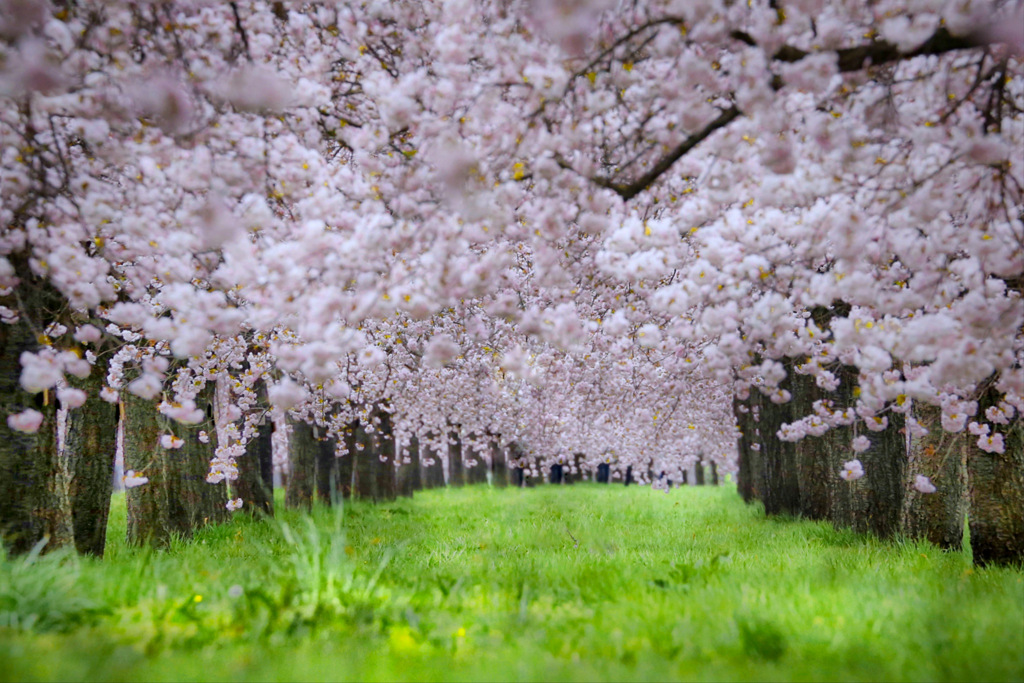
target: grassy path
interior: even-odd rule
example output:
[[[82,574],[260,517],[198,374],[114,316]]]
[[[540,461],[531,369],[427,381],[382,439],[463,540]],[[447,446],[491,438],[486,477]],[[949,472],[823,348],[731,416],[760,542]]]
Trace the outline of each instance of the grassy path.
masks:
[[[1005,569],[973,570],[965,554],[946,554],[926,545],[885,545],[816,523],[768,520],[743,505],[731,488],[689,488],[665,494],[635,487],[585,485],[518,490],[463,489],[434,491],[384,506],[349,505],[342,516],[319,509],[311,520],[290,514],[271,524],[238,518],[161,554],[124,548],[123,521],[112,522],[112,543],[105,561],[46,556],[34,562],[0,562],[0,680],[318,680],[322,679],[571,680],[1023,680],[1024,676],[1024,572]]]

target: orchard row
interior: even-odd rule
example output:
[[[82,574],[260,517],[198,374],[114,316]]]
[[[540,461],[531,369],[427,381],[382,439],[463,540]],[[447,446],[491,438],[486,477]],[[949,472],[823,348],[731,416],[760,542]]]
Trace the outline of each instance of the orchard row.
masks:
[[[456,433],[465,452],[517,449],[517,465],[537,476],[575,458],[678,480],[698,462],[738,477],[745,496],[762,499],[768,512],[797,512],[889,536],[907,528],[942,527],[949,538],[969,497],[972,517],[994,540],[978,559],[1012,560],[1024,554],[1024,303],[1024,14],[1015,3],[884,0],[866,5],[818,0],[737,3],[726,0],[365,2],[354,5],[300,2],[4,2],[0,2],[0,413],[0,527],[7,548],[25,552],[42,538],[69,541],[77,520],[100,515],[120,409],[131,492],[168,519],[201,518],[212,495],[225,512],[257,500],[253,490],[223,500],[212,489],[254,467],[260,431],[277,424],[276,468],[296,479],[307,431],[353,472],[366,441],[417,442],[422,452],[446,452]],[[942,509],[948,522],[913,522],[917,503]],[[186,489],[164,486],[185,473]]]

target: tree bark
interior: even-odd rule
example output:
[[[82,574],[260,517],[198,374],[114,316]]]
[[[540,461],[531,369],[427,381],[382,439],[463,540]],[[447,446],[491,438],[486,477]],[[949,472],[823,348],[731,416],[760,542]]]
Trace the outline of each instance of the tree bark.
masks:
[[[608,484],[610,481],[610,465],[607,463],[599,463],[597,469],[596,482],[603,484]]]
[[[288,443],[289,469],[285,499],[285,508],[311,510],[316,481],[316,463],[319,446],[314,436],[313,426],[303,421],[295,421],[289,418],[292,428]]]
[[[795,443],[778,439],[777,433],[783,424],[793,421],[793,406],[791,402],[776,404],[768,396],[760,395],[758,402],[760,407],[759,426],[762,465],[764,469],[764,489],[761,495],[766,514],[782,514],[797,515],[800,509],[800,497],[797,473],[797,460]],[[790,359],[783,359],[783,363],[786,368],[787,376],[779,385],[779,389],[792,392],[792,382],[793,364]]]
[[[560,464],[555,464],[550,466],[549,483],[554,484],[560,484],[564,483],[564,466]]]
[[[824,438],[806,436],[795,444],[800,515],[808,519],[820,520],[829,519],[830,497],[830,481],[837,476],[837,470],[830,469],[828,435]],[[813,402],[821,398],[826,398],[825,393],[820,390],[811,376],[794,374],[793,379],[792,416],[794,420],[805,418],[813,412]]]
[[[941,408],[923,403],[914,403],[913,415],[929,432],[921,436],[910,435],[910,445],[904,527],[905,534],[910,537],[925,539],[943,548],[958,550],[962,547],[965,517],[967,513],[967,483],[964,459],[966,443],[965,435],[946,432],[941,428]],[[936,488],[935,492],[928,494],[922,493],[913,488],[913,481],[917,474],[927,476]]]
[[[432,448],[427,445],[424,456],[421,458],[422,474],[424,488],[441,488],[445,486],[444,468],[442,460],[439,454]]]
[[[837,528],[854,528],[856,523],[854,499],[859,482],[847,482],[840,477],[840,473],[846,461],[852,460],[855,456],[851,446],[854,435],[853,426],[839,426],[831,429],[818,440],[827,455],[829,518]],[[835,392],[822,394],[827,397],[833,412],[845,410],[855,404],[854,393],[857,383],[857,369],[850,366],[841,366],[833,370],[839,380],[839,385]]]
[[[1024,562],[1024,419],[1018,411],[1008,425],[991,425],[993,433],[1001,433],[1004,438],[1004,453],[987,453],[978,446],[976,438],[968,438],[966,445],[966,459],[970,505],[969,521],[970,539],[974,563],[980,566],[993,565],[1018,565]],[[987,409],[999,404],[1000,395],[990,387],[979,396],[977,420],[981,422]]]
[[[165,418],[157,412],[154,402],[140,398],[125,390],[121,393],[124,409],[124,454],[125,470],[134,470],[137,476],[148,476],[149,483],[128,490],[126,495],[128,512],[127,542],[134,545],[147,544],[157,547],[166,547],[173,537],[189,538],[199,526],[228,519],[226,482],[213,485],[205,481],[215,449],[215,429],[212,423],[212,384],[208,384],[196,397],[196,405],[207,413],[208,421],[199,425],[185,425]],[[164,448],[159,441],[164,434],[171,434],[183,440],[183,445],[176,449]],[[208,443],[199,442],[198,432],[204,428],[210,436]]]
[[[26,553],[45,537],[49,539],[44,550],[50,550],[73,542],[73,531],[65,484],[58,456],[56,434],[56,402],[53,390],[31,395],[20,386],[20,355],[39,350],[38,330],[45,328],[48,321],[31,322],[27,315],[59,310],[63,299],[47,286],[36,282],[24,261],[12,258],[22,282],[17,288],[25,303],[19,321],[14,324],[0,324],[0,538],[10,554]],[[28,434],[12,430],[7,423],[7,417],[27,409],[35,409],[43,414],[43,421],[36,433]]]
[[[418,439],[416,435],[411,435],[407,451],[408,463],[404,457],[396,473],[396,486],[398,495],[406,497],[412,497],[414,492],[423,488],[422,481]]]
[[[84,380],[72,379],[71,385],[88,393],[85,404],[68,412],[61,462],[67,487],[75,546],[79,553],[103,557],[113,483],[114,464],[117,444],[118,406],[103,400],[98,394],[105,384],[106,364],[98,364]]]
[[[747,456],[746,472],[748,477],[746,487],[749,496],[744,498],[748,503],[757,500],[763,500],[766,489],[764,454],[762,442],[762,403],[765,399],[756,387],[751,387],[748,398],[744,403],[750,411],[744,415],[743,425],[745,452]],[[695,471],[693,484],[697,485],[697,475]]]
[[[232,495],[240,498],[244,501],[243,510],[252,515],[264,514],[270,516],[274,516],[273,499],[273,467],[272,448],[273,424],[269,414],[265,414],[257,427],[257,431],[248,441],[245,454],[237,460],[239,474],[237,479],[231,483]],[[264,410],[268,408],[265,383],[261,380],[257,383],[257,409]]]
[[[882,432],[870,431],[858,424],[857,432],[862,432],[871,442],[869,448],[858,455],[866,475],[856,482],[854,489],[856,493],[853,528],[859,532],[871,533],[883,539],[890,539],[901,533],[907,471],[907,453],[905,435],[905,417],[899,413],[889,412],[887,416],[889,424]]]
[[[342,497],[348,499],[358,495],[356,491],[357,466],[359,458],[366,446],[366,436],[359,421],[355,420],[346,425],[344,438],[348,453],[339,461],[339,484]]]
[[[377,420],[377,429],[373,436],[373,455],[372,462],[375,480],[375,501],[391,501],[397,499],[396,480],[396,450],[391,413],[378,405],[375,413]]]
[[[151,545],[155,547],[163,547],[169,544],[171,533],[163,518],[162,494],[165,487],[165,474],[161,461],[160,444],[161,428],[154,402],[139,397],[122,389],[123,455],[125,472],[134,471],[135,475],[148,477],[149,482],[141,486],[126,489],[127,525],[127,542],[131,545]]]
[[[470,448],[468,455],[469,456],[464,462],[466,480],[467,484],[487,484],[487,464],[482,454]],[[470,461],[474,462],[470,467]]]
[[[719,485],[719,478],[716,464],[713,460],[710,464],[711,476],[711,483],[714,487]]]
[[[492,473],[491,480],[492,486],[503,488],[508,486],[510,482],[509,475],[509,470],[505,451],[496,440],[491,443],[491,467]]]
[[[215,387],[210,381],[195,397],[196,407],[204,410],[207,416],[206,422],[196,425],[187,425],[158,415],[157,420],[164,430],[183,440],[183,445],[177,449],[160,449],[158,456],[164,472],[163,512],[170,528],[185,538],[190,538],[194,530],[207,524],[226,521],[230,515],[227,509],[227,481],[211,485],[206,479],[216,448],[216,427],[214,423],[212,401]],[[202,443],[197,436],[201,430],[207,431],[208,443]]]
[[[700,486],[705,485],[705,476],[703,464],[699,461],[694,464],[695,478],[694,484]]]
[[[466,483],[465,470],[462,457],[462,445],[460,436],[458,431],[451,431],[449,435],[448,466],[448,478],[447,485],[451,487],[461,487]]]
[[[332,506],[335,498],[340,492],[339,479],[340,475],[338,459],[336,455],[336,440],[327,435],[325,427],[317,425],[314,429],[314,437],[316,441],[315,470],[315,481],[316,499],[327,506]]]

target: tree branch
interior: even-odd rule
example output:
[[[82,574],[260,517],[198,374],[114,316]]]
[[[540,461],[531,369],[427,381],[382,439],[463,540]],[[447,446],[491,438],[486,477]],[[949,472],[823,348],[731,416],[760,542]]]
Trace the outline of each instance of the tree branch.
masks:
[[[702,142],[717,130],[726,126],[741,115],[740,110],[733,106],[723,112],[700,131],[688,137],[663,157],[645,174],[630,184],[618,184],[602,178],[591,178],[591,181],[598,185],[612,190],[628,201],[643,191],[662,175],[683,156]]]
[[[955,36],[942,26],[927,40],[911,52],[901,52],[897,46],[886,41],[874,41],[868,44],[836,50],[838,69],[842,74],[861,70],[870,65],[878,65],[928,55],[938,55],[953,51],[980,47],[986,44],[975,36]],[[772,55],[772,60],[790,63],[799,61],[813,53],[786,44]],[[756,41],[746,32],[737,30],[730,33],[731,37],[750,46],[757,46]]]

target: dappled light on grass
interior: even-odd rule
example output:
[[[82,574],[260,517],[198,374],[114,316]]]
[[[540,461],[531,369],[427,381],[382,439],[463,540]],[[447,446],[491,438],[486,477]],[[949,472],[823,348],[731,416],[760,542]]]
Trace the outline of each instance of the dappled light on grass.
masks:
[[[90,604],[65,619],[61,628],[5,627],[0,642],[0,679],[223,680],[433,679],[446,680],[668,680],[1020,680],[1024,673],[1020,624],[1024,622],[1024,572],[1012,569],[973,569],[968,553],[945,553],[922,543],[887,544],[819,523],[765,519],[758,508],[745,506],[730,487],[673,489],[668,495],[645,488],[579,486],[524,490],[477,487],[432,491],[384,505],[354,504],[259,522],[237,516],[231,523],[209,528],[161,553],[111,544],[107,560],[41,558],[40,583],[61,581],[64,605]],[[4,563],[4,576],[25,575],[21,559]],[[0,587],[4,609],[13,604]]]

